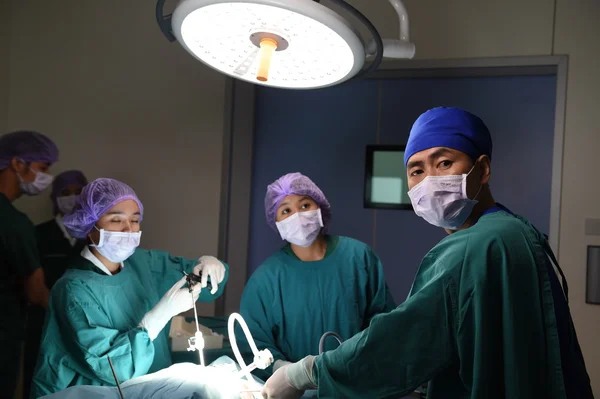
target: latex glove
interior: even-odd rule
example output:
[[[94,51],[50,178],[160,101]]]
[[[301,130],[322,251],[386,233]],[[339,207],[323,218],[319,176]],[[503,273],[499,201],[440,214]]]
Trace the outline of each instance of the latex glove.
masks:
[[[264,399],[300,399],[307,389],[316,389],[312,372],[315,356],[308,356],[301,360],[301,361],[280,367],[267,381],[261,392]]]
[[[273,373],[277,371],[280,368],[286,365],[289,365],[293,363],[285,360],[278,360],[274,362],[273,369]]]
[[[201,280],[201,288],[206,288],[208,284],[208,277],[210,277],[212,287],[211,294],[214,295],[218,290],[218,284],[224,280],[226,270],[224,265],[216,258],[212,256],[203,256],[199,258],[199,264],[194,267],[193,273],[197,275],[202,275]]]
[[[200,287],[195,286],[193,290],[193,300],[188,288],[182,288],[186,283],[186,278],[185,276],[180,280],[167,291],[155,307],[147,313],[142,320],[139,326],[147,330],[151,340],[155,339],[172,317],[191,309],[194,305],[200,294]]]

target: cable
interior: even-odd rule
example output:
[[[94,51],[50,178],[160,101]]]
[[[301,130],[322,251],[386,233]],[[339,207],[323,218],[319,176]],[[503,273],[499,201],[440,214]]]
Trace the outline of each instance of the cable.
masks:
[[[336,4],[356,17],[361,23],[365,25],[372,35],[376,45],[376,53],[374,61],[366,68],[360,71],[354,78],[362,77],[369,74],[377,69],[382,62],[384,50],[382,38],[376,28],[367,17],[354,7],[343,0],[329,0],[333,3]]]
[[[228,333],[230,341],[233,351],[237,361],[241,368],[248,382],[254,381],[251,376],[249,367],[246,364],[239,350],[235,336],[235,332],[234,325],[235,321],[238,321],[244,333],[253,353],[255,357],[259,355],[258,349],[252,337],[248,327],[245,321],[242,316],[237,313],[232,313],[228,320]]]
[[[337,340],[340,345],[344,342],[343,341],[340,335],[334,332],[330,331],[323,334],[319,342],[319,355],[321,355],[324,351],[324,347],[325,339],[329,336],[333,336]]]

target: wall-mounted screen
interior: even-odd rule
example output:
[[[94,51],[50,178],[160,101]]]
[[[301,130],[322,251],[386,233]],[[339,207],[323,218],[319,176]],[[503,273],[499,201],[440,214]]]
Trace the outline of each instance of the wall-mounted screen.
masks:
[[[412,206],[408,193],[407,177],[403,159],[404,158],[405,145],[371,145],[367,147],[365,177],[364,208],[387,209],[394,209],[411,210]]]

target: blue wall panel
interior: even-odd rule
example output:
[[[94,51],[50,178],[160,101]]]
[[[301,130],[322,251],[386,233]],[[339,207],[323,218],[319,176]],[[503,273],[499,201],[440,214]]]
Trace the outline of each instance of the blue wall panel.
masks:
[[[363,208],[363,193],[365,146],[369,144],[405,144],[413,121],[426,109],[442,105],[463,107],[482,117],[491,130],[494,141],[491,188],[496,199],[515,211],[527,217],[542,231],[547,233],[549,227],[556,77],[552,76],[522,76],[515,77],[383,80],[380,94],[376,80],[359,81],[317,91],[293,91],[262,88],[257,89],[255,139],[251,207],[249,274],[282,244],[278,234],[270,229],[265,221],[263,200],[267,185],[285,173],[299,171],[311,177],[322,189],[332,204],[334,217],[331,232],[356,238],[372,245],[383,261],[389,286],[397,303],[405,299],[421,258],[446,234],[416,217],[412,211],[370,210]],[[381,131],[377,135],[378,117]]]
[[[494,198],[516,212],[526,217],[544,233],[548,234],[550,210],[556,77],[552,76],[522,76],[514,77],[386,80],[382,86],[382,102],[380,144],[405,144],[412,124],[421,113],[436,106],[454,106],[466,109],[481,117],[490,129],[493,138],[492,177],[490,184]],[[377,211],[376,222],[376,251],[384,263],[387,281],[397,302],[404,300],[409,291],[412,279],[422,258],[446,233],[415,216],[412,211],[387,211]]]
[[[333,208],[333,220],[330,231],[335,234],[347,235],[371,244],[373,232],[373,210],[363,209],[363,178],[365,158],[365,145],[375,142],[378,116],[378,85],[376,81],[358,81],[317,91],[288,91],[261,87],[257,90],[255,138],[254,142],[249,259],[249,273],[255,270],[261,262],[283,245],[280,236],[267,225],[264,210],[264,198],[267,186],[282,175],[291,172],[300,172],[308,176],[323,190]]]

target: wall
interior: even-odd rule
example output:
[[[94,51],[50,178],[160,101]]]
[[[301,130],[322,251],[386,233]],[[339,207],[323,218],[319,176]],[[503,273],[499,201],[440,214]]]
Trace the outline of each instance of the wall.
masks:
[[[10,0],[0,0],[0,59],[5,61],[0,61],[0,132],[6,131],[7,127],[9,92],[9,63],[5,60],[9,60],[10,46]]]
[[[600,43],[598,39],[600,35],[600,2],[592,0],[582,0],[576,1],[558,0],[554,49],[556,54],[569,54],[569,66],[563,170],[560,249],[560,261],[568,279],[570,290],[570,306],[596,397],[600,396],[600,344],[597,339],[600,328],[600,306],[585,304],[586,251],[587,245],[600,245],[600,237],[586,237],[584,233],[584,218],[600,218],[598,171],[597,161],[600,150],[600,129],[597,122],[598,106],[600,102]]]
[[[292,91],[261,88],[257,91],[249,257],[249,273],[282,245],[279,235],[270,229],[265,222],[263,202],[266,186],[284,173],[300,171],[311,177],[324,192],[332,206],[333,218],[329,231],[334,234],[347,235],[369,244],[382,260],[388,285],[397,304],[403,302],[409,292],[414,276],[422,258],[446,234],[417,217],[413,211],[365,209],[363,205],[363,181],[365,174],[365,147],[369,144],[405,144],[413,122],[425,110],[441,105],[452,105],[467,109],[482,117],[490,129],[494,143],[492,192],[497,200],[519,214],[523,214],[544,233],[549,233],[556,81],[556,76],[516,76],[506,77],[364,80],[315,91]]]
[[[123,180],[133,186],[144,203],[146,212],[143,228],[143,246],[195,258],[203,254],[217,254],[224,108],[224,77],[198,63],[176,43],[169,43],[162,35],[155,22],[154,10],[155,2],[143,0],[89,2],[70,0],[55,2],[40,0],[16,1],[12,3],[12,35],[11,39],[9,129],[28,128],[41,130],[55,140],[61,151],[60,162],[53,168],[55,173],[68,168],[82,168],[90,178],[106,176]],[[16,201],[37,223],[50,216],[50,201],[43,196]],[[201,307],[201,313],[212,315],[214,304]]]
[[[540,55],[550,54],[552,43],[553,9],[554,0],[531,0],[523,1],[517,0],[493,1],[463,0],[448,1],[434,0],[403,0],[410,17],[411,40],[417,44],[416,57],[422,59],[459,58]],[[384,37],[397,38],[399,34],[397,15],[387,1],[359,0],[347,0],[370,19]],[[588,0],[584,2],[591,4],[594,0]]]

